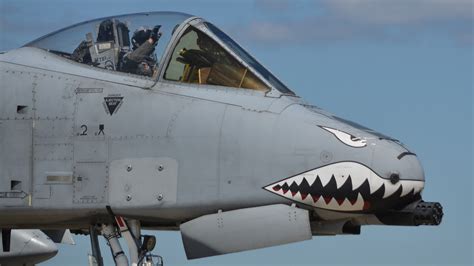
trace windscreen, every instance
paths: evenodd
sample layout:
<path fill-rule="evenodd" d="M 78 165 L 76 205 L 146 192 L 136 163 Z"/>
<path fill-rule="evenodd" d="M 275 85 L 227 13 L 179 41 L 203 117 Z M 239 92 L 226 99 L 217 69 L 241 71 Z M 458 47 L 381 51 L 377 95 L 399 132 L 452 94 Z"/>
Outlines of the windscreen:
<path fill-rule="evenodd" d="M 232 50 L 243 60 L 249 65 L 257 71 L 260 75 L 271 83 L 273 87 L 280 91 L 280 92 L 284 94 L 295 95 L 292 91 L 285 86 L 281 81 L 272 74 L 263 66 L 256 60 L 238 44 L 231 38 L 225 33 L 212 24 L 208 22 L 204 22 L 205 26 L 215 35 L 222 41 Z"/>
<path fill-rule="evenodd" d="M 180 38 L 173 50 L 171 58 L 164 74 L 164 79 L 178 82 L 208 85 L 212 85 L 253 90 L 267 92 L 270 88 L 250 71 L 247 67 L 243 66 L 236 58 L 226 51 L 221 45 L 204 33 L 190 25 Z"/>

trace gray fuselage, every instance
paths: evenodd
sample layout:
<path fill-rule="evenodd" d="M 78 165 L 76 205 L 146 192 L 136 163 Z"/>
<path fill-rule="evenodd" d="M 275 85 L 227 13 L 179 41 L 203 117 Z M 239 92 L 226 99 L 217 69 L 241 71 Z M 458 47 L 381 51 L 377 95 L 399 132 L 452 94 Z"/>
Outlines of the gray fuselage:
<path fill-rule="evenodd" d="M 401 179 L 424 181 L 423 171 L 414 155 L 397 158 L 400 154 L 407 153 L 407 149 L 390 139 L 349 124 L 315 107 L 304 105 L 298 97 L 281 95 L 271 96 L 262 92 L 205 85 L 185 84 L 163 81 L 156 82 L 133 75 L 102 70 L 70 61 L 37 48 L 25 47 L 0 55 L 1 88 L 0 93 L 1 179 L 0 192 L 11 192 L 8 197 L 0 197 L 1 227 L 27 228 L 84 228 L 106 216 L 106 205 L 111 206 L 117 214 L 140 219 L 144 226 L 172 228 L 181 222 L 219 210 L 228 210 L 281 203 L 289 204 L 292 200 L 265 191 L 265 186 L 306 171 L 337 162 L 357 162 L 368 167 L 386 180 L 396 171 Z M 358 212 L 342 212 L 298 204 L 314 211 L 324 219 L 358 216 L 378 210 Z M 344 143 L 333 134 L 321 127 L 334 128 L 366 141 L 364 147 L 353 147 Z"/>

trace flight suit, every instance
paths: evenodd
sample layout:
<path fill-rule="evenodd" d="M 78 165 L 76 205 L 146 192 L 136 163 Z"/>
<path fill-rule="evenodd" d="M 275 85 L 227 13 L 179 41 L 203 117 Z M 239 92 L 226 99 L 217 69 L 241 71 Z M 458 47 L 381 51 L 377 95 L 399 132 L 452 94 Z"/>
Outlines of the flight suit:
<path fill-rule="evenodd" d="M 152 76 L 153 72 L 153 68 L 156 62 L 151 57 L 156 45 L 151 43 L 147 41 L 142 44 L 136 49 L 124 55 L 122 69 L 123 73 L 124 72 L 142 75 L 148 76 Z"/>

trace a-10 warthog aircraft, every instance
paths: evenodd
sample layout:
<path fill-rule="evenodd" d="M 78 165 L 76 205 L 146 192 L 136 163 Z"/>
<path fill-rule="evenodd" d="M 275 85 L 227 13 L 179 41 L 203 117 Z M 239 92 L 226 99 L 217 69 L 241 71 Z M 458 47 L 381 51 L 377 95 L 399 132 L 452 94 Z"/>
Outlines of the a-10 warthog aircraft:
<path fill-rule="evenodd" d="M 423 170 L 416 155 L 397 140 L 336 116 L 304 102 L 228 36 L 212 24 L 200 18 L 182 13 L 153 12 L 103 18 L 70 26 L 0 55 L 0 227 L 2 231 L 2 251 L 0 259 L 22 262 L 30 255 L 41 254 L 41 250 L 31 248 L 31 252 L 19 252 L 22 245 L 13 245 L 21 232 L 43 244 L 45 256 L 34 256 L 28 263 L 35 263 L 56 253 L 48 241 L 69 242 L 69 232 L 90 235 L 92 248 L 91 264 L 103 264 L 97 237 L 101 235 L 109 242 L 116 265 L 162 263 L 161 258 L 150 253 L 155 243 L 154 237 L 141 235 L 141 229 L 180 230 L 187 258 L 193 259 L 308 240 L 317 235 L 359 234 L 363 225 L 439 225 L 443 214 L 440 203 L 424 202 L 421 195 L 425 182 Z M 125 255 L 118 240 L 125 237 L 129 252 Z"/>

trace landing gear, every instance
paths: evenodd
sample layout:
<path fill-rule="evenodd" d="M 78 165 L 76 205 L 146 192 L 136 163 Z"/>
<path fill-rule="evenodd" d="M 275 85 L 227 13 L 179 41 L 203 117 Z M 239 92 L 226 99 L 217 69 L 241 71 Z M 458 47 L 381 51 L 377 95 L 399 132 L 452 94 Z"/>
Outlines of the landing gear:
<path fill-rule="evenodd" d="M 102 226 L 101 233 L 107 241 L 110 247 L 112 255 L 117 266 L 127 266 L 129 265 L 128 260 L 121 247 L 119 240 L 120 236 L 115 227 L 111 225 L 107 225 L 103 224 Z M 132 265 L 134 265 L 133 262 Z"/>
<path fill-rule="evenodd" d="M 103 266 L 103 260 L 101 254 L 98 238 L 98 230 L 97 226 L 93 225 L 92 224 L 89 228 L 91 244 L 92 254 L 89 258 L 89 265 L 92 265 Z"/>
<path fill-rule="evenodd" d="M 141 235 L 141 229 L 140 222 L 137 220 L 129 219 L 127 220 L 119 216 L 114 216 L 116 225 L 108 224 L 103 224 L 96 226 L 92 226 L 89 228 L 91 241 L 92 253 L 89 258 L 89 265 L 100 266 L 104 266 L 102 259 L 100 249 L 98 242 L 98 231 L 106 239 L 111 251 L 112 256 L 116 266 L 163 266 L 163 259 L 159 256 L 150 253 L 154 249 L 156 242 L 155 236 Z M 119 241 L 121 237 L 125 237 L 129 251 L 130 261 L 123 251 Z"/>

